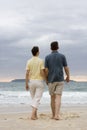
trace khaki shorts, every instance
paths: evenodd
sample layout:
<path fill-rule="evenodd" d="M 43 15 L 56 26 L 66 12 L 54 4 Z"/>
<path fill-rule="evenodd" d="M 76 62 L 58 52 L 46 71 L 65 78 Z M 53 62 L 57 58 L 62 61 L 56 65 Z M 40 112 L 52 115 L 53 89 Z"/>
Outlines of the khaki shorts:
<path fill-rule="evenodd" d="M 53 83 L 48 83 L 49 93 L 51 95 L 58 94 L 62 94 L 63 89 L 64 85 L 64 82 L 55 82 Z"/>

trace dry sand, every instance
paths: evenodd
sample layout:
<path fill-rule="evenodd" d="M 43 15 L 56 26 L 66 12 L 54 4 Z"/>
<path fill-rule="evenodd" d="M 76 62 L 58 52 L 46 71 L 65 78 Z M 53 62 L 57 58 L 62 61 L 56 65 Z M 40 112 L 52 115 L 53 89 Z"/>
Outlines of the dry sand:
<path fill-rule="evenodd" d="M 79 106 L 65 107 L 61 107 L 61 120 L 55 120 L 51 119 L 51 114 L 50 107 L 48 106 L 43 108 L 43 107 L 38 110 L 38 119 L 36 120 L 31 120 L 30 117 L 31 113 L 29 112 L 31 111 L 29 106 L 27 105 L 23 105 L 17 106 L 13 105 L 9 106 L 11 105 L 7 106 L 1 106 L 0 109 L 0 130 L 87 130 L 87 106 Z"/>

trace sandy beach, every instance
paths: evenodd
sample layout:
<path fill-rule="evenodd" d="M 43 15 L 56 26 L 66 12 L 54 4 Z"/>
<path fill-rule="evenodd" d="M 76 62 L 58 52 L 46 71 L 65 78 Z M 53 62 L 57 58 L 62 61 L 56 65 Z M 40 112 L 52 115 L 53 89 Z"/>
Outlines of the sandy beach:
<path fill-rule="evenodd" d="M 51 113 L 50 106 L 41 106 L 38 111 L 38 119 L 36 120 L 31 120 L 30 118 L 31 110 L 29 106 L 27 105 L 4 105 L 0 106 L 0 130 L 58 130 L 56 129 L 63 130 L 87 130 L 87 106 L 67 106 L 69 107 L 62 106 L 61 109 L 61 120 L 55 120 L 51 119 Z"/>

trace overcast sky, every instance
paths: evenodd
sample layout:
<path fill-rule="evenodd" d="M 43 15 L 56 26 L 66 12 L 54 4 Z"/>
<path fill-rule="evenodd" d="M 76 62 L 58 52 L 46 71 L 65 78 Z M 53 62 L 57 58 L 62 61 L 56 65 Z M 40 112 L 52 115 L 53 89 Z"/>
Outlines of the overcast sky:
<path fill-rule="evenodd" d="M 59 41 L 60 49 L 59 51 L 65 55 L 67 59 L 69 67 L 70 67 L 71 77 L 72 78 L 80 80 L 87 80 L 87 1 L 85 0 L 0 0 L 0 81 L 6 81 L 11 79 L 20 78 L 24 78 L 25 76 L 25 68 L 27 60 L 31 57 L 31 53 L 30 51 L 32 47 L 32 46 L 37 45 L 40 47 L 40 57 L 44 59 L 46 55 L 50 53 L 50 42 L 51 42 L 55 40 Z"/>

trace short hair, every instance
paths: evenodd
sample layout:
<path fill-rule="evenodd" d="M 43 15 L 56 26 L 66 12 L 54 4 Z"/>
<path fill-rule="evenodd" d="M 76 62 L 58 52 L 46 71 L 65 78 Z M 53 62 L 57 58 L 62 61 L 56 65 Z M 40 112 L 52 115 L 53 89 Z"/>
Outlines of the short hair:
<path fill-rule="evenodd" d="M 33 56 L 34 56 L 38 53 L 36 52 L 39 52 L 39 47 L 38 46 L 34 46 L 31 51 Z"/>
<path fill-rule="evenodd" d="M 57 41 L 53 41 L 51 44 L 51 50 L 56 50 L 60 47 L 58 47 L 58 42 Z"/>

